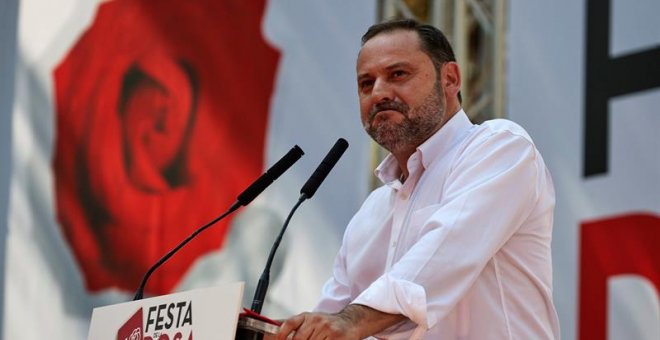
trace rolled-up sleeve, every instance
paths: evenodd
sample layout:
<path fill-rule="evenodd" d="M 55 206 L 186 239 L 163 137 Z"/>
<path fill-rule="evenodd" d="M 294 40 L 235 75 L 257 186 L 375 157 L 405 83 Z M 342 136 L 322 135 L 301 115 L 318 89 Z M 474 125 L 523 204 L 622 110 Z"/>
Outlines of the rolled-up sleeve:
<path fill-rule="evenodd" d="M 314 309 L 315 312 L 336 313 L 340 311 L 351 302 L 350 289 L 348 281 L 344 259 L 345 259 L 344 254 L 345 248 L 342 247 L 335 259 L 332 276 L 324 285 L 321 292 L 321 298 Z"/>

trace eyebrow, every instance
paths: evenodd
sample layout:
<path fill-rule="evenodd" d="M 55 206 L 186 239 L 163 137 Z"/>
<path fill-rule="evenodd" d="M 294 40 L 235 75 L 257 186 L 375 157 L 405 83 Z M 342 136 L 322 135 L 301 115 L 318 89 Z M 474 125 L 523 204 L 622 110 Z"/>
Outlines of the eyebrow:
<path fill-rule="evenodd" d="M 407 62 L 398 62 L 396 63 L 395 63 L 386 67 L 387 70 L 390 70 L 402 67 L 411 67 L 411 63 Z"/>

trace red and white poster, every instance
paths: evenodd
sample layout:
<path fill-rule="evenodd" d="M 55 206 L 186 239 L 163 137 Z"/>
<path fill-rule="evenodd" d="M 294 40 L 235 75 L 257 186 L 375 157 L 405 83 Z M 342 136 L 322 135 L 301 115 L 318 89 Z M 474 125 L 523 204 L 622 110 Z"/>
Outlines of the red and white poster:
<path fill-rule="evenodd" d="M 148 268 L 177 243 L 234 202 L 236 196 L 262 173 L 266 126 L 280 53 L 265 41 L 260 29 L 265 6 L 263 1 L 228 3 L 198 0 L 189 2 L 116 0 L 100 4 L 91 24 L 73 45 L 53 71 L 55 118 L 53 170 L 56 219 L 82 273 L 87 290 L 93 292 L 111 288 L 130 290 L 136 286 Z M 224 220 L 169 261 L 166 270 L 155 272 L 146 291 L 161 295 L 172 290 L 196 259 L 223 244 L 232 217 Z"/>
<path fill-rule="evenodd" d="M 508 82 L 509 117 L 526 128 L 534 139 L 553 175 L 557 196 L 552 247 L 553 255 L 554 300 L 559 313 L 562 339 L 638 339 L 651 340 L 660 338 L 660 141 L 657 133 L 660 123 L 660 29 L 657 23 L 660 3 L 656 1 L 587 0 L 583 1 L 562 1 L 545 4 L 518 1 L 510 3 Z"/>
<path fill-rule="evenodd" d="M 147 268 L 196 229 L 223 213 L 246 187 L 297 143 L 306 153 L 298 163 L 250 205 L 204 232 L 156 271 L 146 286 L 147 297 L 245 280 L 244 306 L 248 306 L 272 243 L 299 195 L 300 188 L 338 137 L 346 138 L 352 146 L 313 199 L 305 203 L 292 221 L 275 261 L 264 314 L 281 318 L 312 307 L 328 274 L 345 224 L 367 194 L 369 158 L 368 139 L 360 127 L 353 69 L 361 35 L 374 20 L 374 4 L 343 1 L 331 6 L 322 2 L 175 0 L 50 1 L 28 0 L 19 3 L 15 100 L 13 112 L 12 163 L 5 276 L 4 339 L 85 338 L 92 308 L 130 300 Z"/>

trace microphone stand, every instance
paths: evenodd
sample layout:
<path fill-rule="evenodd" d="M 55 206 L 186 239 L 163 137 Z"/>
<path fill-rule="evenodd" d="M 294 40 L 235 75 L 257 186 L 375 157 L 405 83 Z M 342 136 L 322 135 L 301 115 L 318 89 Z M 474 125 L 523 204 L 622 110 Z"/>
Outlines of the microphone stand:
<path fill-rule="evenodd" d="M 303 149 L 296 145 L 247 188 L 237 197 L 237 201 L 224 213 L 215 219 L 199 228 L 162 257 L 153 265 L 149 269 L 145 274 L 135 294 L 133 301 L 139 300 L 143 298 L 143 292 L 148 279 L 154 271 L 164 263 L 179 250 L 200 233 L 227 216 L 236 210 L 241 206 L 246 206 L 287 170 L 304 155 Z"/>
<path fill-rule="evenodd" d="M 349 145 L 343 138 L 340 137 L 321 163 L 300 190 L 301 194 L 297 202 L 291 210 L 284 223 L 277 238 L 272 247 L 265 267 L 262 273 L 257 286 L 250 311 L 257 314 L 256 317 L 260 317 L 260 313 L 263 305 L 269 284 L 270 270 L 276 251 L 280 243 L 293 215 L 298 208 L 306 199 L 311 198 Z M 240 320 L 237 332 L 236 339 L 245 340 L 263 340 L 263 333 L 247 327 L 240 327 Z M 250 316 L 249 314 L 244 317 L 245 320 L 254 319 L 255 316 Z"/>
<path fill-rule="evenodd" d="M 241 205 L 240 201 L 236 201 L 226 212 L 196 230 L 190 235 L 167 253 L 162 257 L 153 265 L 149 269 L 145 274 L 134 296 L 133 301 L 141 300 L 143 298 L 143 294 L 146 283 L 153 272 L 164 263 L 180 249 L 200 233 L 233 212 L 238 209 Z"/>
<path fill-rule="evenodd" d="M 309 197 L 303 192 L 287 217 L 270 251 L 266 265 L 259 279 L 258 283 L 250 310 L 258 315 L 261 311 L 269 285 L 270 271 L 273 260 L 285 232 L 293 215 L 300 205 Z M 236 340 L 262 340 L 264 336 L 263 331 L 259 330 L 243 325 L 241 323 L 256 322 L 260 322 L 249 314 L 239 319 L 239 324 L 236 335 Z M 267 323 L 261 323 L 265 325 L 270 325 Z"/>
<path fill-rule="evenodd" d="M 284 234 L 294 213 L 303 202 L 308 198 L 306 194 L 302 193 L 299 198 L 297 203 L 294 206 L 287 217 L 276 240 L 273 245 L 269 254 L 266 265 L 261 275 L 256 289 L 251 308 L 251 310 L 257 313 L 261 312 L 269 284 L 270 270 L 276 252 L 280 244 Z"/>
<path fill-rule="evenodd" d="M 301 195 L 289 214 L 272 248 L 265 268 L 259 280 L 255 293 L 251 309 L 254 313 L 260 314 L 268 287 L 269 281 L 270 268 L 276 251 L 280 243 L 292 216 L 297 209 L 306 199 L 311 198 L 348 147 L 348 143 L 344 138 L 339 138 L 307 181 L 300 190 Z"/>

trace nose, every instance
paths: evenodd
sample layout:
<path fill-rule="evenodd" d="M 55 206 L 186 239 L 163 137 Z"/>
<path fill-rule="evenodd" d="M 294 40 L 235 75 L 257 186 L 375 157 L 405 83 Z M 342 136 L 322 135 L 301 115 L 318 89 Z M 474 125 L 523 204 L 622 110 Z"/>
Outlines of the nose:
<path fill-rule="evenodd" d="M 374 103 L 378 103 L 387 101 L 391 101 L 395 99 L 394 92 L 390 84 L 386 81 L 382 79 L 377 79 L 373 85 L 372 94 L 372 99 Z"/>

